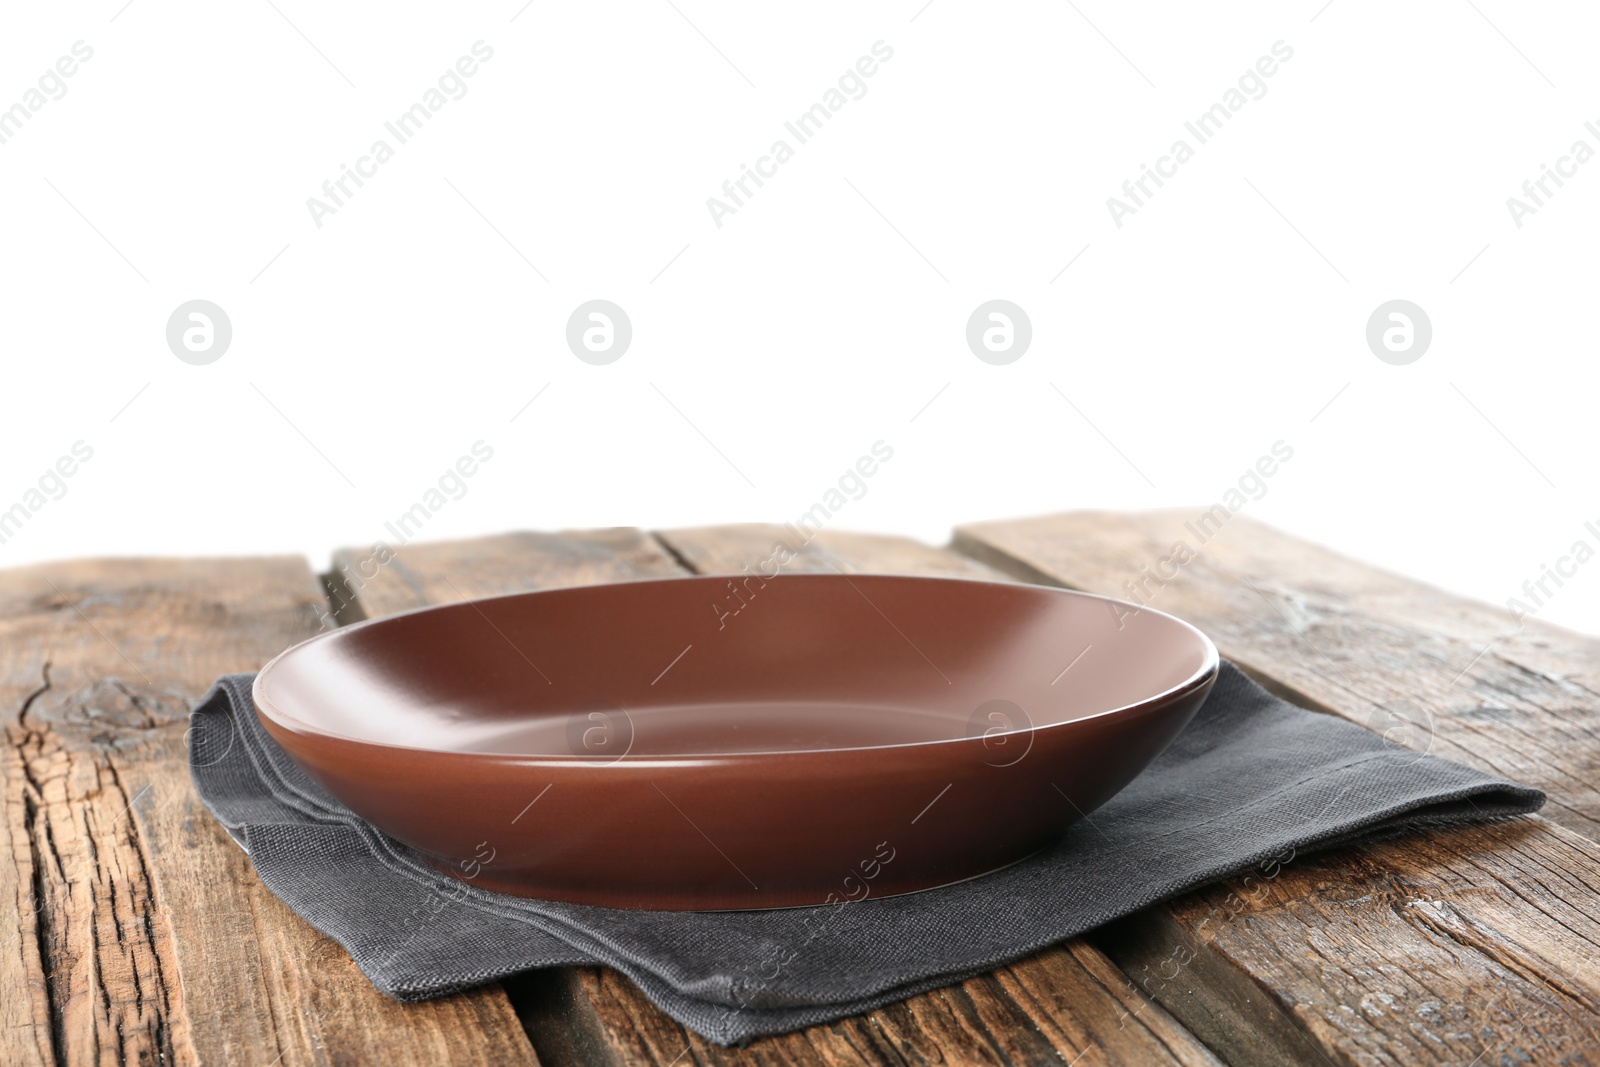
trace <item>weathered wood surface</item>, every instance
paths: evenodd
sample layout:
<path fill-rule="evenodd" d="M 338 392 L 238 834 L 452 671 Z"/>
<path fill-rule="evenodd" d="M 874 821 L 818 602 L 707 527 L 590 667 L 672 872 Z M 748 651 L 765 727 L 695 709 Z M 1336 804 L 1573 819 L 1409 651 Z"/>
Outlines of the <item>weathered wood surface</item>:
<path fill-rule="evenodd" d="M 1551 818 L 1431 833 L 1290 863 L 1270 879 L 1236 880 L 1138 916 L 1096 939 L 1164 1005 L 1231 1062 L 1438 1063 L 1600 1062 L 1600 848 L 1592 841 L 1597 735 L 1596 641 L 1535 623 L 1506 639 L 1505 613 L 1388 575 L 1237 517 L 1189 561 L 1137 599 L 1191 620 L 1214 637 L 1224 653 L 1301 702 L 1391 731 L 1392 738 L 1471 763 L 1534 782 L 1551 792 Z M 955 547 L 1014 576 L 1126 597 L 1138 592 L 1143 571 L 1168 555 L 1193 513 L 1079 514 L 962 527 Z M 1429 702 L 1434 727 L 1406 730 L 1407 698 Z"/>
<path fill-rule="evenodd" d="M 1195 531 L 1212 532 L 1197 510 L 1143 513 L 1086 512 L 966 526 L 956 532 L 955 547 L 1016 576 L 1132 600 L 1180 616 L 1206 631 L 1226 655 L 1297 702 L 1339 714 L 1417 748 L 1524 781 L 1550 794 L 1544 817 L 1600 841 L 1600 640 L 1527 618 L 1519 629 L 1508 609 L 1465 599 L 1349 559 L 1241 516 L 1228 519 L 1203 543 Z M 1181 540 L 1198 555 L 1178 565 L 1173 545 Z"/>
<path fill-rule="evenodd" d="M 1161 567 L 1192 513 L 1148 515 L 1081 514 L 963 527 L 951 551 L 896 538 L 823 531 L 784 570 L 882 571 L 1044 581 L 1134 598 L 1193 620 L 1272 689 L 1432 751 L 1536 783 L 1552 794 L 1548 817 L 1424 834 L 1308 858 L 1187 896 L 993 973 L 864 1016 L 727 1051 L 688 1035 L 615 972 L 597 968 L 559 970 L 423 1005 L 400 1006 L 375 993 L 336 945 L 312 931 L 259 885 L 247 861 L 194 798 L 183 756 L 187 709 L 218 673 L 251 669 L 319 627 L 469 597 L 579 583 L 739 571 L 766 558 L 781 528 L 740 526 L 646 534 L 631 530 L 509 535 L 466 542 L 409 545 L 381 563 L 366 552 L 342 552 L 321 590 L 301 560 L 93 561 L 0 571 L 0 687 L 7 744 L 0 758 L 0 1063 L 530 1062 L 633 1064 L 1170 1063 L 1495 1064 L 1600 1062 L 1600 710 L 1600 642 L 1459 599 L 1356 563 L 1236 517 L 1221 525 L 1193 560 Z"/>
<path fill-rule="evenodd" d="M 800 1065 L 985 1064 L 995 1067 L 1104 1063 L 1134 1065 L 1216 1065 L 1220 1062 L 1165 1011 L 1142 998 L 1125 975 L 1099 951 L 1080 939 L 982 977 L 928 993 L 862 1016 L 762 1040 L 740 1049 L 722 1048 L 688 1033 L 649 1003 L 636 986 L 613 970 L 590 968 L 544 977 L 512 991 L 546 1060 L 555 1064 L 658 1065 L 689 1063 L 726 1067 L 748 1064 Z"/>
<path fill-rule="evenodd" d="M 809 542 L 801 542 L 783 526 L 747 524 L 674 530 L 656 534 L 656 538 L 692 572 L 702 574 L 737 574 L 747 567 L 753 570 L 772 554 L 774 544 L 781 542 L 797 554 L 782 567 L 783 573 L 871 572 L 1001 580 L 1009 580 L 1007 574 L 967 557 L 907 538 L 828 530 L 818 531 Z"/>
<path fill-rule="evenodd" d="M 304 560 L 279 558 L 218 561 L 124 560 L 54 564 L 0 572 L 0 701 L 4 701 L 4 852 L 0 854 L 0 1057 L 3 1064 L 531 1062 L 535 1056 L 504 994 L 497 986 L 425 1005 L 401 1006 L 373 990 L 335 943 L 312 930 L 259 884 L 246 857 L 200 805 L 188 778 L 185 739 L 188 709 L 221 673 L 254 669 L 275 653 L 315 632 L 326 601 Z"/>
<path fill-rule="evenodd" d="M 861 1018 L 758 1041 L 743 1049 L 724 1049 L 693 1036 L 650 1004 L 630 981 L 611 971 L 576 968 L 509 986 L 539 1050 L 551 1062 L 659 1065 L 675 1063 L 888 1064 L 927 1062 L 1013 1064 L 1071 1063 L 1093 1049 L 1102 1064 L 1215 1064 L 1209 1052 L 1160 1008 L 1141 1000 L 1128 979 L 1098 950 L 1076 941 L 992 975 L 924 995 Z M 779 529 L 749 525 L 651 536 L 630 529 L 514 536 L 407 546 L 386 567 L 361 566 L 368 554 L 359 550 L 335 553 L 336 576 L 351 586 L 362 618 L 434 603 L 561 585 L 720 572 L 734 573 L 767 557 Z M 979 564 L 907 539 L 824 533 L 784 568 L 786 572 L 845 569 L 858 565 L 880 571 L 945 573 L 971 577 L 997 577 Z"/>
<path fill-rule="evenodd" d="M 421 543 L 398 548 L 391 557 L 368 550 L 344 549 L 334 553 L 334 568 L 329 581 L 331 603 L 344 622 L 470 598 L 550 588 L 682 575 L 682 571 L 649 536 L 633 529 L 619 528 L 567 533 L 514 533 L 463 541 Z"/>
<path fill-rule="evenodd" d="M 1418 835 L 1404 840 L 1293 861 L 1274 879 L 1233 880 L 1134 917 L 1097 939 L 1147 990 L 1232 1064 L 1265 1064 L 1322 1060 L 1348 1064 L 1600 1063 L 1600 923 L 1596 923 L 1600 857 L 1586 840 L 1538 819 Z"/>

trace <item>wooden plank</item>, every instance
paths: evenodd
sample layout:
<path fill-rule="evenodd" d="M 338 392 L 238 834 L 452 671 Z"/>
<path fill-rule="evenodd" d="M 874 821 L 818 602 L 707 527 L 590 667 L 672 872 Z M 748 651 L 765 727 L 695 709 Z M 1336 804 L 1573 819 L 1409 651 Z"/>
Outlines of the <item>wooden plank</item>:
<path fill-rule="evenodd" d="M 1123 973 L 1100 952 L 1080 938 L 988 975 L 923 994 L 865 1015 L 753 1042 L 744 1048 L 722 1048 L 688 1032 L 652 1006 L 632 982 L 614 971 L 594 967 L 531 980 L 523 991 L 511 986 L 545 1059 L 553 1064 L 592 1063 L 611 1066 L 692 1063 L 715 1067 L 756 1064 L 841 1066 L 925 1063 L 1012 1065 L 1116 1064 L 1139 1065 L 1219 1065 L 1219 1061 L 1163 1009 L 1149 1005 Z"/>
<path fill-rule="evenodd" d="M 634 529 L 620 528 L 567 533 L 518 532 L 471 540 L 417 543 L 393 551 L 346 549 L 334 553 L 334 569 L 328 580 L 331 601 L 341 623 L 474 597 L 622 580 L 678 576 L 684 573 L 653 540 Z"/>
<path fill-rule="evenodd" d="M 8 744 L 0 756 L 0 784 L 3 788 L 4 819 L 0 819 L 0 1060 L 23 1067 L 41 1067 L 55 1062 L 55 1037 L 41 951 L 39 895 L 36 890 L 36 877 L 43 878 L 42 866 L 34 861 L 32 828 L 33 816 L 26 775 L 20 752 L 14 744 Z"/>
<path fill-rule="evenodd" d="M 1302 1062 L 1427 1064 L 1600 1063 L 1600 854 L 1590 842 L 1544 820 L 1529 820 L 1433 833 L 1293 862 L 1273 881 L 1236 879 L 1128 920 L 1097 939 L 1150 993 L 1232 1064 Z"/>
<path fill-rule="evenodd" d="M 821 573 L 866 571 L 1002 580 L 1010 580 L 1007 574 L 970 558 L 908 538 L 821 529 L 807 542 L 802 542 L 790 528 L 774 525 L 744 524 L 676 530 L 656 534 L 657 539 L 691 571 L 702 574 L 739 574 L 747 568 L 755 572 L 773 553 L 775 544 L 783 543 L 795 556 L 782 565 L 783 573 Z"/>
<path fill-rule="evenodd" d="M 1292 862 L 1266 876 L 1238 879 L 1132 918 L 1096 939 L 1149 993 L 1232 1063 L 1326 1060 L 1337 1063 L 1597 1062 L 1600 1038 L 1600 847 L 1581 833 L 1593 829 L 1591 783 L 1576 782 L 1595 761 L 1581 725 L 1595 716 L 1594 641 L 1536 624 L 1478 654 L 1505 622 L 1501 614 L 1339 557 L 1236 517 L 1181 566 L 1162 565 L 1191 515 L 1116 515 L 1095 513 L 969 526 L 957 531 L 957 548 L 1019 577 L 1125 596 L 1144 589 L 1143 603 L 1188 618 L 1214 636 L 1222 650 L 1283 693 L 1361 723 L 1390 728 L 1396 720 L 1372 709 L 1415 696 L 1437 707 L 1434 751 L 1565 791 L 1551 813 L 1573 831 L 1542 818 L 1423 834 Z M 1499 702 L 1510 714 L 1486 713 L 1485 701 Z"/>
<path fill-rule="evenodd" d="M 690 1034 L 648 1002 L 629 980 L 606 968 L 566 969 L 512 981 L 507 985 L 542 1056 L 551 1063 L 588 1062 L 623 1065 L 710 1064 L 899 1064 L 909 1062 L 989 1063 L 1214 1064 L 1216 1059 L 1161 1008 L 1149 1004 L 1105 956 L 1085 943 L 1076 942 L 992 975 L 918 997 L 863 1017 L 754 1042 L 744 1049 L 723 1049 Z M 657 540 L 632 530 L 510 535 L 474 541 L 411 545 L 401 551 L 404 567 L 361 565 L 368 552 L 336 552 L 337 581 L 349 581 L 356 615 L 372 616 L 434 602 L 579 583 L 683 575 L 685 568 L 733 573 L 768 556 L 775 528 L 755 526 L 662 534 Z M 904 539 L 829 533 L 817 539 L 785 570 L 847 569 L 875 548 L 882 568 L 981 576 L 993 573 L 965 559 Z"/>
<path fill-rule="evenodd" d="M 1209 633 L 1224 654 L 1296 701 L 1382 730 L 1398 741 L 1534 785 L 1551 796 L 1544 816 L 1596 841 L 1600 832 L 1600 641 L 1529 618 L 1519 631 L 1506 609 L 1474 602 L 1346 558 L 1241 516 L 1228 519 L 1203 545 L 1194 530 L 1214 528 L 1193 511 L 1125 514 L 1085 512 L 963 527 L 956 532 L 955 548 L 1016 576 L 1134 600 L 1185 618 Z M 1179 540 L 1199 553 L 1187 564 L 1166 563 Z"/>
<path fill-rule="evenodd" d="M 370 1062 L 535 1062 L 535 1056 L 502 990 L 490 988 L 423 1005 L 403 1006 L 374 991 L 339 947 L 292 914 L 258 883 L 244 854 L 198 803 L 188 777 L 185 738 L 188 709 L 220 673 L 249 669 L 314 631 L 325 604 L 312 573 L 300 559 L 82 561 L 0 571 L 0 700 L 6 701 L 5 820 L 10 861 L 0 879 L 0 908 L 16 910 L 21 939 L 0 941 L 6 1030 L 0 1032 L 0 1062 L 323 1063 L 331 1058 Z"/>

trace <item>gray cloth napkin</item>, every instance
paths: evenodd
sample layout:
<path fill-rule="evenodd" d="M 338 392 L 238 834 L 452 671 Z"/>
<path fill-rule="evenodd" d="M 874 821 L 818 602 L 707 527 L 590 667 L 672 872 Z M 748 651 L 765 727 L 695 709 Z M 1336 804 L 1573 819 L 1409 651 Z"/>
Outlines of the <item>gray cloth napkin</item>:
<path fill-rule="evenodd" d="M 435 873 L 411 849 L 366 824 L 307 776 L 262 729 L 252 710 L 249 674 L 223 676 L 191 714 L 191 771 L 200 799 L 249 854 L 263 883 L 317 929 L 338 941 L 378 989 L 404 1002 L 436 997 L 532 968 L 599 963 L 623 971 L 665 1013 L 714 1042 L 732 1044 L 858 1014 L 996 967 L 1207 882 L 1254 869 L 1259 879 L 1310 851 L 1409 831 L 1512 816 L 1538 810 L 1544 794 L 1505 779 L 1399 747 L 1342 719 L 1297 708 L 1265 692 L 1226 662 L 1219 680 L 1191 724 L 1139 778 L 1046 850 L 1003 871 L 925 893 L 802 909 L 712 913 L 626 911 L 522 899 L 482 890 Z"/>

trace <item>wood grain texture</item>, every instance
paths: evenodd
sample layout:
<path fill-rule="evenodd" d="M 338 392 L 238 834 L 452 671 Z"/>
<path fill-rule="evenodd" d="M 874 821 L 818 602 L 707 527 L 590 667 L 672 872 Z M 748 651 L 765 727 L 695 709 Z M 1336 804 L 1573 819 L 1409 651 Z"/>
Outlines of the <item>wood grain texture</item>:
<path fill-rule="evenodd" d="M 1273 876 L 1238 879 L 1131 918 L 1096 939 L 1143 988 L 1232 1063 L 1600 1063 L 1600 846 L 1578 833 L 1536 816 L 1499 825 L 1431 832 L 1289 863 Z M 1555 731 L 1573 745 L 1596 706 L 1583 700 L 1592 640 L 1539 627 L 1472 662 L 1497 611 L 1393 578 L 1236 517 L 1144 602 L 1190 619 L 1216 638 L 1221 649 L 1283 693 L 1367 725 L 1393 726 L 1392 718 L 1373 719 L 1371 704 L 1419 692 L 1439 707 L 1437 752 L 1516 776 L 1539 763 L 1507 755 L 1511 737 L 1482 712 L 1488 691 L 1515 707 L 1516 729 L 1531 738 Z M 1127 597 L 1145 567 L 1168 555 L 1182 522 L 1174 516 L 1091 514 L 964 527 L 956 547 L 1017 576 Z M 1591 826 L 1582 789 L 1551 814 L 1583 830 Z M 1546 763 L 1544 776 L 1524 775 L 1551 789 L 1564 778 Z M 1586 767 L 1591 756 L 1573 752 L 1568 768 Z M 1463 674 L 1460 698 L 1450 692 L 1455 674 Z"/>
<path fill-rule="evenodd" d="M 1267 1064 L 1317 1059 L 1349 1064 L 1600 1063 L 1600 856 L 1590 842 L 1543 820 L 1530 819 L 1426 834 L 1292 862 L 1274 879 L 1232 880 L 1125 922 L 1097 939 L 1163 1004 L 1233 1064 Z"/>
<path fill-rule="evenodd" d="M 200 805 L 189 782 L 185 738 L 188 709 L 220 673 L 253 669 L 283 648 L 315 632 L 325 601 L 303 560 L 280 558 L 240 560 L 127 560 L 62 563 L 0 572 L 0 700 L 4 701 L 5 870 L 0 875 L 0 910 L 1 929 L 21 931 L 0 941 L 1 1061 L 8 1063 L 116 1063 L 533 1062 L 535 1057 L 503 992 L 496 987 L 423 1005 L 403 1006 L 374 991 L 339 947 L 292 914 L 259 884 L 244 854 Z"/>
<path fill-rule="evenodd" d="M 772 1063 L 776 1064 L 1037 1063 L 1213 1064 L 1218 1061 L 1160 1007 L 1149 1005 L 1103 953 L 1079 941 L 991 975 L 921 996 L 860 1018 L 758 1041 L 742 1049 L 723 1049 L 691 1034 L 653 1006 L 627 978 L 605 968 L 565 969 L 511 980 L 507 985 L 545 1062 L 633 1065 Z M 408 546 L 400 551 L 405 569 L 359 567 L 365 553 L 349 551 L 334 555 L 340 573 L 354 572 L 362 579 L 350 598 L 364 618 L 433 602 L 595 582 L 684 575 L 689 570 L 732 574 L 769 556 L 780 527 L 742 526 L 649 535 L 629 530 L 509 535 L 481 540 Z M 907 539 L 824 533 L 784 568 L 786 573 L 859 567 L 973 577 L 996 576 L 979 564 Z"/>
<path fill-rule="evenodd" d="M 968 526 L 957 530 L 954 547 L 1015 576 L 1121 597 L 1178 615 L 1208 632 L 1224 654 L 1301 705 L 1328 710 L 1417 748 L 1526 782 L 1549 793 L 1545 817 L 1600 841 L 1600 641 L 1528 618 L 1519 630 L 1506 609 L 1468 600 L 1361 563 L 1240 516 L 1228 519 L 1203 544 L 1195 532 L 1202 520 L 1196 511 L 1143 513 L 1085 512 Z M 1178 540 L 1199 551 L 1192 562 L 1163 564 Z"/>
<path fill-rule="evenodd" d="M 681 529 L 656 533 L 656 538 L 691 571 L 702 574 L 740 574 L 747 568 L 756 572 L 774 553 L 774 546 L 781 544 L 795 555 L 781 566 L 784 573 L 827 573 L 867 571 L 1008 581 L 1008 574 L 962 555 L 905 537 L 822 530 L 803 542 L 791 527 L 761 524 L 745 524 Z"/>
<path fill-rule="evenodd" d="M 387 553 L 345 548 L 334 553 L 334 571 L 325 579 L 341 623 L 427 606 L 478 597 L 568 586 L 682 575 L 683 571 L 651 538 L 634 529 L 620 528 L 563 533 L 517 532 L 478 539 L 410 544 Z"/>
<path fill-rule="evenodd" d="M 1554 800 L 1545 818 L 1423 834 L 1307 858 L 1187 896 L 1000 970 L 857 1018 L 726 1050 L 687 1035 L 615 971 L 556 970 L 465 995 L 403 1007 L 374 992 L 337 945 L 315 933 L 259 885 L 245 858 L 193 797 L 183 756 L 187 708 L 218 673 L 249 669 L 331 620 L 315 581 L 300 560 L 93 561 L 0 572 L 0 687 L 7 743 L 0 755 L 0 1063 L 531 1062 L 526 1026 L 548 1061 L 621 1064 L 1216 1063 L 1465 1064 L 1600 1063 L 1600 824 L 1594 748 L 1600 643 L 1532 621 L 1514 631 L 1507 614 L 1365 567 L 1235 516 L 1167 578 L 1155 570 L 1192 514 L 1064 516 L 963 528 L 956 554 L 903 539 L 823 531 L 785 569 L 1019 577 L 1129 596 L 1192 619 L 1272 689 L 1443 754 L 1543 785 Z M 739 571 L 766 558 L 782 529 L 747 525 L 645 535 L 631 530 L 512 535 L 467 542 L 410 545 L 375 567 L 369 553 L 341 552 L 326 583 L 342 621 L 473 596 L 603 581 Z"/>
<path fill-rule="evenodd" d="M 41 937 L 43 864 L 35 859 L 33 828 L 37 814 L 21 753 L 14 743 L 8 743 L 0 754 L 0 784 L 4 818 L 0 822 L 0 1060 L 23 1067 L 44 1067 L 55 1062 L 56 1039 L 48 984 L 45 978 Z"/>
<path fill-rule="evenodd" d="M 1081 940 L 1052 948 L 1012 966 L 853 1018 L 755 1041 L 742 1048 L 722 1048 L 688 1032 L 656 1009 L 628 979 L 609 969 L 584 968 L 542 976 L 514 995 L 524 1008 L 544 1061 L 557 1067 L 578 1063 L 625 1067 L 690 1063 L 719 1067 L 759 1064 L 835 1067 L 945 1063 L 1001 1067 L 1068 1064 L 1175 1065 L 1216 1067 L 1220 1062 L 1162 1008 L 1150 1004 L 1103 954 Z"/>

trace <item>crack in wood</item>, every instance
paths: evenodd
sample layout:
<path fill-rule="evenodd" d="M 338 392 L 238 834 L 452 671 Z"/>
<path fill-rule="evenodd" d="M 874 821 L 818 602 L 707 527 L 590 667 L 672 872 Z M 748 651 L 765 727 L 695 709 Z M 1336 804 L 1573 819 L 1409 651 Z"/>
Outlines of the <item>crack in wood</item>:
<path fill-rule="evenodd" d="M 25 731 L 30 729 L 28 718 L 33 705 L 37 699 L 52 688 L 50 676 L 51 661 L 46 658 L 41 665 L 42 682 L 38 687 L 26 695 L 21 703 L 17 718 L 18 725 Z"/>
<path fill-rule="evenodd" d="M 688 559 L 673 542 L 660 532 L 652 532 L 650 536 L 654 543 L 682 568 L 688 574 L 697 575 L 702 572 Z"/>
<path fill-rule="evenodd" d="M 12 750 L 7 757 L 15 759 L 21 774 L 23 816 L 21 830 L 28 844 L 29 865 L 30 919 L 48 1022 L 45 1032 L 51 1062 L 66 1064 L 66 1043 L 64 1012 L 54 975 L 52 945 L 56 920 L 47 895 L 47 871 L 43 845 L 47 843 L 59 873 L 63 868 L 42 814 L 43 786 L 26 755 L 25 747 L 40 734 L 29 722 L 29 714 L 35 702 L 52 688 L 50 673 L 51 662 L 47 659 L 40 665 L 41 684 L 25 695 L 19 706 L 16 732 L 8 731 Z"/>
<path fill-rule="evenodd" d="M 155 907 L 151 874 L 143 852 L 130 799 L 115 764 L 102 754 L 68 751 L 48 726 L 30 723 L 15 730 L 11 739 L 24 783 L 23 829 L 29 845 L 35 948 L 39 955 L 52 1055 L 58 1064 L 78 1060 L 90 1049 L 111 1045 L 120 1061 L 173 1062 L 175 1052 L 167 1019 L 172 1003 L 152 914 Z M 127 815 L 129 826 L 102 827 L 104 812 L 125 801 L 113 822 Z M 126 921 L 138 923 L 145 937 L 128 937 Z M 73 781 L 91 777 L 94 784 L 75 788 Z M 76 853 L 78 864 L 70 864 L 66 841 Z M 81 999 L 86 992 L 94 996 L 93 1007 Z"/>

